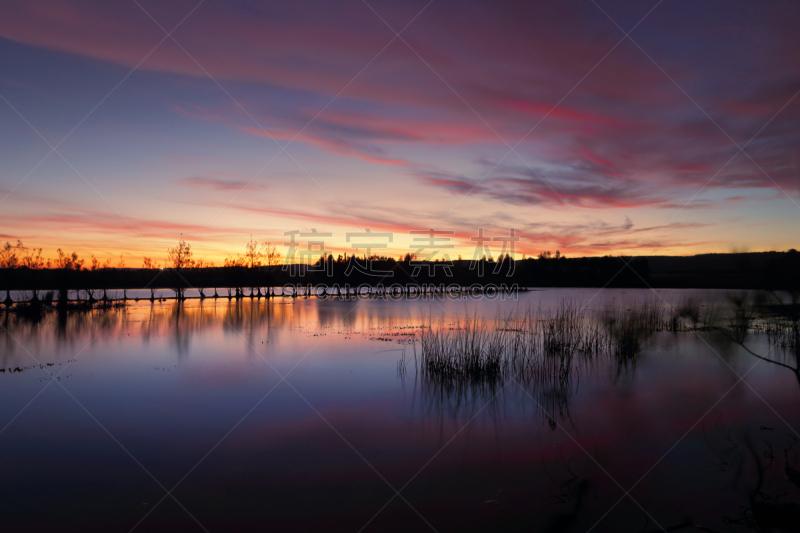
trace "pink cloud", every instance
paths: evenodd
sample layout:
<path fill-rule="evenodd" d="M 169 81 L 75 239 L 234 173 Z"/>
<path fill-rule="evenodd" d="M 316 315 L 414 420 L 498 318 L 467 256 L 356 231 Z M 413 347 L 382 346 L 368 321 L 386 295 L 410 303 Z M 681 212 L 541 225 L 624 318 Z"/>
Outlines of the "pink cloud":
<path fill-rule="evenodd" d="M 287 131 L 278 129 L 270 130 L 248 126 L 240 126 L 238 129 L 252 135 L 277 140 L 300 142 L 304 142 L 323 149 L 336 155 L 352 157 L 368 162 L 384 165 L 397 166 L 408 166 L 409 163 L 400 159 L 395 159 L 372 153 L 366 153 L 348 145 L 342 142 L 327 140 L 305 134 L 301 134 L 296 137 Z"/>
<path fill-rule="evenodd" d="M 594 164 L 609 168 L 614 168 L 615 164 L 607 159 L 602 158 L 594 154 L 588 150 L 580 150 L 579 154 Z"/>
<path fill-rule="evenodd" d="M 595 123 L 619 127 L 625 127 L 619 121 L 605 117 L 559 106 L 558 107 L 531 101 L 512 101 L 508 102 L 501 102 L 501 105 L 519 111 L 535 115 L 552 117 L 556 119 L 572 121 Z"/>
<path fill-rule="evenodd" d="M 93 233 L 135 239 L 146 238 L 159 239 L 163 238 L 178 239 L 181 235 L 188 240 L 194 235 L 204 230 L 204 234 L 217 236 L 234 234 L 243 235 L 248 233 L 248 229 L 223 227 L 213 225 L 206 228 L 201 224 L 183 223 L 153 219 L 147 219 L 130 216 L 121 217 L 115 214 L 88 211 L 83 213 L 71 214 L 67 213 L 23 216 L 0 216 L 3 223 L 9 226 L 17 226 L 21 225 L 28 229 L 35 227 L 46 229 L 57 228 L 62 231 L 68 231 L 72 233 Z"/>

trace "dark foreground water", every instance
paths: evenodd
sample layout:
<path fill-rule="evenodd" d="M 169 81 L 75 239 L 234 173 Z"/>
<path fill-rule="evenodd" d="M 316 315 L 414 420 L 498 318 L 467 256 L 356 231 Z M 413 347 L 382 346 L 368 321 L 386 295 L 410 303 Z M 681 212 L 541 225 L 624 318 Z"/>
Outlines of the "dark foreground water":
<path fill-rule="evenodd" d="M 660 333 L 648 339 L 639 356 L 629 361 L 576 358 L 568 378 L 535 384 L 506 379 L 503 383 L 451 386 L 423 378 L 414 370 L 414 329 L 430 320 L 450 324 L 466 314 L 490 315 L 555 304 L 565 296 L 587 302 L 592 311 L 646 297 L 647 292 L 586 290 L 545 290 L 518 295 L 518 300 L 366 301 L 297 300 L 137 303 L 123 309 L 48 316 L 39 324 L 5 315 L 0 337 L 0 465 L 0 531 L 527 531 L 798 530 L 800 494 L 800 382 L 795 371 L 770 361 L 797 367 L 795 357 L 752 332 L 741 346 L 720 332 Z M 660 291 L 672 303 L 691 294 L 706 301 L 725 299 L 723 292 Z M 404 358 L 409 361 L 404 374 L 397 365 Z"/>

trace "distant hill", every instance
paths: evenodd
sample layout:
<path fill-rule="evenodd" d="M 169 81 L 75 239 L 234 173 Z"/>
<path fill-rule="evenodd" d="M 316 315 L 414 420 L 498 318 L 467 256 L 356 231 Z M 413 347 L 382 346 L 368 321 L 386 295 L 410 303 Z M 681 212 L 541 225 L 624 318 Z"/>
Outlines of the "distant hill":
<path fill-rule="evenodd" d="M 649 281 L 653 286 L 668 287 L 749 288 L 776 289 L 780 288 L 795 289 L 799 287 L 800 271 L 800 256 L 795 249 L 787 252 L 768 252 L 703 254 L 692 256 L 643 256 L 649 267 Z"/>

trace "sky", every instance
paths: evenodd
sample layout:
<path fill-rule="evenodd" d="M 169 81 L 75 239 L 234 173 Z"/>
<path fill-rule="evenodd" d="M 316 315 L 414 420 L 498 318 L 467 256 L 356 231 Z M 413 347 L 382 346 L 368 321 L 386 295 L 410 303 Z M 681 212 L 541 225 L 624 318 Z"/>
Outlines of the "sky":
<path fill-rule="evenodd" d="M 434 229 L 452 240 L 451 256 L 472 257 L 480 227 L 491 237 L 520 236 L 514 250 L 516 257 L 558 250 L 567 257 L 609 255 L 687 255 L 712 252 L 782 250 L 798 247 L 800 204 L 800 4 L 793 1 L 576 1 L 508 2 L 355 0 L 278 2 L 195 0 L 76 1 L 6 0 L 0 6 L 0 239 L 38 248 L 53 257 L 57 248 L 138 266 L 144 256 L 160 260 L 180 239 L 191 243 L 196 256 L 219 263 L 228 255 L 242 253 L 248 240 L 269 241 L 285 253 L 290 231 L 331 233 L 322 239 L 332 253 L 364 253 L 365 238 L 346 235 L 370 229 L 393 237 L 370 237 L 378 252 L 397 256 L 420 248 L 409 231 Z M 500 253 L 502 240 L 490 243 L 491 254 Z"/>

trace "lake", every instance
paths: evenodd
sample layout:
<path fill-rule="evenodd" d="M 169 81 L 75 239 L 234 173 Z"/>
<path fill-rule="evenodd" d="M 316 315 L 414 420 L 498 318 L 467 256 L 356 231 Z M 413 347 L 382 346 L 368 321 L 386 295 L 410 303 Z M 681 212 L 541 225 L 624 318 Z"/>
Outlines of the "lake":
<path fill-rule="evenodd" d="M 37 323 L 5 313 L 0 336 L 0 521 L 3 531 L 635 531 L 689 530 L 736 531 L 798 528 L 800 496 L 800 384 L 795 353 L 774 344 L 755 327 L 740 344 L 722 330 L 663 331 L 647 336 L 634 358 L 574 357 L 565 375 L 536 382 L 506 376 L 500 380 L 443 382 L 418 371 L 421 347 L 416 336 L 424 325 L 450 330 L 468 317 L 523 316 L 526 310 L 554 308 L 565 299 L 580 303 L 591 316 L 653 297 L 666 306 L 692 297 L 708 306 L 728 302 L 726 291 L 648 290 L 545 289 L 495 297 L 458 295 L 450 298 L 213 300 L 138 302 L 117 309 L 48 314 Z"/>

